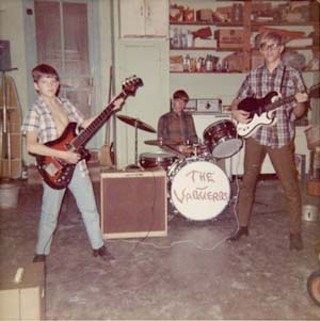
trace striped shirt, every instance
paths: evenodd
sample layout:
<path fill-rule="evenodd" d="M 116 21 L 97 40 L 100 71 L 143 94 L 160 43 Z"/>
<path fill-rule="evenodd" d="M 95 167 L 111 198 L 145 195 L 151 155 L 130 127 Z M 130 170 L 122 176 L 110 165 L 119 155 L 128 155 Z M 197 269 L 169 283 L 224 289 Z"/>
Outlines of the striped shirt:
<path fill-rule="evenodd" d="M 59 138 L 59 134 L 50 109 L 47 105 L 43 97 L 39 96 L 36 101 L 28 111 L 25 117 L 22 125 L 21 130 L 24 135 L 28 132 L 36 132 L 37 134 L 38 142 L 42 144 L 55 140 Z M 68 99 L 63 98 L 59 98 L 60 102 L 66 113 L 68 118 L 69 122 L 75 122 L 81 124 L 84 120 L 83 116 Z M 83 174 L 87 174 L 88 171 L 85 160 L 81 160 L 80 163 L 80 169 Z"/>
<path fill-rule="evenodd" d="M 198 142 L 198 138 L 196 132 L 194 122 L 192 115 L 186 112 L 182 112 L 180 116 L 174 112 L 168 112 L 160 117 L 158 124 L 158 139 L 169 140 L 179 143 L 194 143 Z"/>
<path fill-rule="evenodd" d="M 260 66 L 250 72 L 243 83 L 238 92 L 237 97 L 240 101 L 248 97 L 253 97 L 257 99 L 260 99 L 264 97 L 270 92 L 277 91 L 275 92 L 281 93 L 282 98 L 293 96 L 297 93 L 307 91 L 301 75 L 297 70 L 289 66 L 285 66 L 281 62 L 271 74 L 265 65 Z M 273 126 L 261 126 L 252 136 L 259 144 L 271 147 L 272 148 L 279 148 L 288 144 L 293 140 L 294 134 L 294 125 L 293 121 L 295 117 L 292 112 L 297 103 L 295 100 L 293 102 L 284 104 L 275 110 L 275 114 L 277 121 Z"/>

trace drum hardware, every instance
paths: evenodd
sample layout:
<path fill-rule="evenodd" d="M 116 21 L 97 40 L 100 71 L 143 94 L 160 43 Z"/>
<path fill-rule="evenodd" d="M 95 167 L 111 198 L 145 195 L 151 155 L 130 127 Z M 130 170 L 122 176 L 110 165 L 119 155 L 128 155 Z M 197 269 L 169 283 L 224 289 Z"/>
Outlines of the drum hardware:
<path fill-rule="evenodd" d="M 143 142 L 147 144 L 148 145 L 152 145 L 161 147 L 162 146 L 170 146 L 179 145 L 179 143 L 169 140 L 164 140 L 160 139 L 158 140 L 147 140 Z"/>
<path fill-rule="evenodd" d="M 242 148 L 243 142 L 241 138 L 237 134 L 236 126 L 232 121 L 228 120 L 220 120 L 208 126 L 204 131 L 203 136 L 205 144 L 207 145 L 213 157 L 218 159 L 231 157 L 235 154 Z"/>
<path fill-rule="evenodd" d="M 141 169 L 140 165 L 138 163 L 138 129 L 153 133 L 156 133 L 156 130 L 154 128 L 138 119 L 123 115 L 117 115 L 117 118 L 129 125 L 134 127 L 135 129 L 135 163 L 127 166 L 128 169 L 133 169 L 138 168 L 136 169 Z"/>
<path fill-rule="evenodd" d="M 185 157 L 185 154 L 179 150 L 180 143 L 174 141 L 168 140 L 159 139 L 157 140 L 149 140 L 145 141 L 146 144 L 155 146 L 164 147 L 168 150 L 168 149 L 172 151 L 175 155 L 179 155 L 181 157 Z"/>

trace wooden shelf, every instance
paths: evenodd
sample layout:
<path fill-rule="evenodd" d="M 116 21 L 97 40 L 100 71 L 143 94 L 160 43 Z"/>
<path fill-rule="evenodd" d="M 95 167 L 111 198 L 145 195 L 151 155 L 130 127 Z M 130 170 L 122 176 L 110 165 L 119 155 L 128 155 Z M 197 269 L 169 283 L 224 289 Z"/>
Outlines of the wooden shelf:
<path fill-rule="evenodd" d="M 187 72 L 181 71 L 182 72 L 178 71 L 170 71 L 171 74 L 241 74 L 244 72 L 238 71 L 218 71 L 202 72 L 191 72 L 185 71 Z"/>
<path fill-rule="evenodd" d="M 241 51 L 244 49 L 240 47 L 226 48 L 208 47 L 170 47 L 170 50 L 180 50 L 189 51 L 187 50 L 194 51 L 216 51 L 220 52 L 229 51 Z"/>

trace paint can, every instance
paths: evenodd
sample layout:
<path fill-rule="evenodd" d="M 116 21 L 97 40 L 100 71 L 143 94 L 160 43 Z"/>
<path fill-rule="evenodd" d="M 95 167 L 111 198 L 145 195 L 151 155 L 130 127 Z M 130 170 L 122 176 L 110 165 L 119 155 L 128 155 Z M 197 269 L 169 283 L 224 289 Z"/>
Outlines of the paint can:
<path fill-rule="evenodd" d="M 318 211 L 318 207 L 313 205 L 309 205 L 309 204 L 307 205 L 303 205 L 302 210 L 302 217 L 304 221 L 313 222 L 314 222 L 318 221 L 319 217 Z"/>

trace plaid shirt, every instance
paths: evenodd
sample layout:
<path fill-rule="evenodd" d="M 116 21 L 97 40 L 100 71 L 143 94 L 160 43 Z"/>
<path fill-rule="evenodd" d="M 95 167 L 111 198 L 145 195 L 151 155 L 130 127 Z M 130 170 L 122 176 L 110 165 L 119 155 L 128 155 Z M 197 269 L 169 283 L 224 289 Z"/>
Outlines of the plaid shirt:
<path fill-rule="evenodd" d="M 174 112 L 168 112 L 160 117 L 158 124 L 158 139 L 169 140 L 174 141 L 180 143 L 194 143 L 198 142 L 198 138 L 196 132 L 194 122 L 192 115 L 186 112 L 182 112 L 180 116 Z"/>
<path fill-rule="evenodd" d="M 22 125 L 21 130 L 24 135 L 28 132 L 37 132 L 38 142 L 42 144 L 55 140 L 59 138 L 59 134 L 56 127 L 52 114 L 49 108 L 42 97 L 39 95 L 36 101 L 28 112 L 24 120 Z M 84 121 L 83 115 L 72 105 L 70 101 L 64 98 L 59 98 L 60 102 L 65 110 L 68 118 L 69 122 L 76 122 L 80 124 Z M 87 174 L 88 171 L 85 160 L 81 160 L 80 163 L 80 169 L 83 174 Z"/>
<path fill-rule="evenodd" d="M 247 97 L 253 97 L 259 99 L 263 98 L 270 92 L 275 91 L 281 94 L 283 98 L 294 95 L 299 92 L 304 92 L 306 89 L 301 74 L 295 69 L 289 66 L 285 66 L 281 63 L 271 74 L 265 65 L 261 65 L 249 73 L 239 90 L 237 96 L 240 101 Z M 295 100 L 293 102 L 284 104 L 275 110 L 275 115 L 278 121 L 272 126 L 261 126 L 252 136 L 259 144 L 271 147 L 272 148 L 280 148 L 290 143 L 294 136 L 294 126 L 293 121 L 295 118 L 292 112 L 296 104 Z M 280 88 L 282 80 L 283 78 L 282 88 Z"/>

